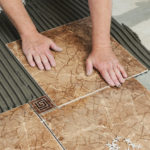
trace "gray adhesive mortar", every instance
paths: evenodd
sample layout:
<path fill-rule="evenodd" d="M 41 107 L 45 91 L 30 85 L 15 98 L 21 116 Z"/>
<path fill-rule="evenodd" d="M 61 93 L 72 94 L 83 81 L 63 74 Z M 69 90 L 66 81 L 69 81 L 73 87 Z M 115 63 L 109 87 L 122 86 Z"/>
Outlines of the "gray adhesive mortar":
<path fill-rule="evenodd" d="M 45 95 L 45 93 L 34 80 L 25 69 L 21 64 L 6 46 L 1 42 L 0 43 L 0 113 L 5 111 L 11 109 L 29 102 L 30 101 L 39 97 Z"/>
<path fill-rule="evenodd" d="M 26 0 L 26 3 L 25 8 L 26 8 L 34 23 L 39 31 L 40 32 L 59 26 L 79 19 L 86 17 L 90 15 L 88 5 L 88 0 L 80 0 L 82 1 L 76 0 L 68 0 L 70 1 L 62 0 L 57 0 L 53 1 L 45 0 Z M 122 45 L 133 55 L 140 61 L 148 68 L 150 68 L 150 52 L 141 44 L 140 40 L 136 34 L 130 29 L 125 25 L 122 25 L 117 22 L 114 18 L 112 18 L 111 31 L 112 36 Z M 0 29 L 1 33 L 0 36 L 0 40 L 4 42 L 5 43 L 11 42 L 17 39 L 19 39 L 19 36 L 16 30 L 10 22 L 4 12 L 0 14 Z"/>
<path fill-rule="evenodd" d="M 46 94 L 44 92 L 25 69 L 16 58 L 5 45 L 5 44 L 13 41 L 19 39 L 19 36 L 16 30 L 8 19 L 3 11 L 0 15 L 0 113 L 23 104 L 42 96 Z M 81 19 L 90 15 L 88 5 L 88 0 L 68 0 L 70 1 L 62 0 L 57 0 L 53 1 L 45 0 L 26 0 L 26 5 L 25 7 L 30 15 L 38 30 L 41 32 L 76 20 Z M 150 68 L 150 55 L 147 49 L 141 44 L 140 40 L 136 34 L 130 30 L 127 26 L 119 24 L 113 17 L 112 19 L 111 28 L 111 32 L 112 36 L 143 64 L 148 68 Z M 141 77 L 136 77 L 139 78 Z"/>

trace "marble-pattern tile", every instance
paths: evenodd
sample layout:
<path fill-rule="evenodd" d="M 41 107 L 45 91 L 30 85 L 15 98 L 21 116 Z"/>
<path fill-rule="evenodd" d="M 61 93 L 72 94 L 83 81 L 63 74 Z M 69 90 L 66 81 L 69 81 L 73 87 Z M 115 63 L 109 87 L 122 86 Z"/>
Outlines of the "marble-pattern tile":
<path fill-rule="evenodd" d="M 96 90 L 104 87 L 107 85 L 98 72 L 94 71 L 94 73 L 90 76 L 86 76 L 85 69 L 85 61 L 91 49 L 91 30 L 92 26 L 91 23 L 90 18 L 84 18 L 84 19 L 59 27 L 49 30 L 43 33 L 45 35 L 54 40 L 57 44 L 63 48 L 63 51 L 59 53 L 57 52 L 53 52 L 56 62 L 57 66 L 49 71 L 41 71 L 36 68 L 30 67 L 25 58 L 21 50 L 21 45 L 20 41 L 12 42 L 7 45 L 13 53 L 20 61 L 32 76 L 54 102 L 57 106 L 65 103 L 71 100 L 87 94 Z M 117 42 L 111 37 L 113 50 L 117 56 L 119 60 L 124 67 L 128 74 L 128 76 L 132 76 L 142 72 L 147 69 L 142 65 L 133 57 Z"/>
<path fill-rule="evenodd" d="M 51 134 L 46 128 L 40 121 L 40 120 L 32 110 L 28 104 L 26 104 L 24 105 L 19 107 L 11 110 L 4 113 L 0 114 L 0 150 L 61 150 L 61 148 L 55 140 Z"/>
<path fill-rule="evenodd" d="M 121 88 L 108 88 L 97 93 L 60 108 L 42 115 L 42 118 L 45 119 L 49 126 L 67 150 L 108 150 L 107 143 L 112 143 L 112 141 L 115 137 L 120 136 L 123 138 L 128 138 L 136 145 L 141 144 L 141 150 L 146 150 L 150 149 L 150 94 L 137 80 L 133 79 L 128 79 L 125 83 Z M 120 149 L 123 150 L 127 149 L 127 145 L 119 141 Z M 137 148 L 133 150 L 138 150 Z"/>

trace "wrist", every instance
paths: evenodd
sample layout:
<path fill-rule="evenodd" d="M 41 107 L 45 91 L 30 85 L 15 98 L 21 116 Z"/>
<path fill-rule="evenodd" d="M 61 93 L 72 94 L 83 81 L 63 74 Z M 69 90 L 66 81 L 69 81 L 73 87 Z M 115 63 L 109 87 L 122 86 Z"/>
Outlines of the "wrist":
<path fill-rule="evenodd" d="M 108 45 L 96 45 L 98 46 L 94 45 L 92 48 L 91 54 L 94 55 L 99 55 L 100 54 L 101 55 L 110 54 L 114 51 L 112 51 L 112 47 L 111 44 L 106 44 Z"/>
<path fill-rule="evenodd" d="M 111 41 L 109 40 L 107 41 L 101 41 L 93 42 L 92 45 L 92 51 L 103 51 L 103 49 L 105 50 L 109 50 L 107 51 L 111 50 L 112 45 L 111 47 Z"/>
<path fill-rule="evenodd" d="M 92 38 L 92 46 L 95 47 L 103 47 L 101 46 L 106 47 L 107 47 L 111 45 L 111 42 L 110 35 L 98 35 L 100 36 L 93 35 Z"/>
<path fill-rule="evenodd" d="M 29 31 L 20 33 L 20 36 L 22 40 L 28 38 L 34 37 L 38 35 L 40 33 L 35 29 L 31 29 L 33 30 L 27 30 Z"/>

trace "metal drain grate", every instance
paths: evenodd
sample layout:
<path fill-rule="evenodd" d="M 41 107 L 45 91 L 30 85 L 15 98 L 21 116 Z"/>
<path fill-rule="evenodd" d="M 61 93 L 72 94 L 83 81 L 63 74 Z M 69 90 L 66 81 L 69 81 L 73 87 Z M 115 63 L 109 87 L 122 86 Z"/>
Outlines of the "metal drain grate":
<path fill-rule="evenodd" d="M 47 96 L 43 96 L 35 100 L 32 100 L 30 103 L 32 107 L 36 112 L 40 114 L 41 113 L 45 112 L 53 108 L 55 108 L 54 103 L 53 105 L 51 101 Z"/>
<path fill-rule="evenodd" d="M 0 15 L 0 113 L 24 104 L 44 95 L 46 94 L 43 91 L 33 79 L 20 63 L 15 57 L 7 48 L 4 43 L 11 42 L 20 38 L 16 30 L 8 19 L 3 11 Z M 89 16 L 88 0 L 54 0 L 26 0 L 26 8 L 37 28 L 40 32 L 49 29 L 83 18 Z M 141 43 L 137 35 L 133 32 L 127 26 L 119 24 L 114 18 L 112 18 L 111 31 L 112 36 L 132 54 L 148 68 L 150 68 L 150 53 Z"/>

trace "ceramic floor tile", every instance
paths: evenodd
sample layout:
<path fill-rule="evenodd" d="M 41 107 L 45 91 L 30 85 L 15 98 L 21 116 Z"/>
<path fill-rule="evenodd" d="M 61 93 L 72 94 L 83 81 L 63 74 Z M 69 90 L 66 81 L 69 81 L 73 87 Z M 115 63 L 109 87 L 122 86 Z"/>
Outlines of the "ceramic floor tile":
<path fill-rule="evenodd" d="M 85 18 L 85 19 L 74 22 L 70 24 L 55 28 L 56 29 L 49 30 L 43 33 L 45 35 L 53 39 L 57 44 L 63 48 L 63 51 L 59 53 L 53 52 L 57 65 L 57 66 L 49 71 L 41 71 L 36 68 L 30 67 L 25 58 L 21 50 L 21 45 L 20 41 L 13 42 L 8 44 L 9 48 L 20 61 L 29 72 L 32 76 L 45 91 L 54 102 L 56 105 L 60 105 L 71 100 L 87 94 L 94 91 L 107 85 L 104 81 L 96 71 L 89 77 L 85 75 L 85 61 L 91 49 L 91 23 L 90 18 Z M 134 58 L 120 45 L 111 37 L 113 50 L 117 56 L 121 63 L 125 68 L 128 74 L 128 76 L 132 76 L 141 73 L 147 69 L 142 65 Z"/>
<path fill-rule="evenodd" d="M 117 144 L 121 146 L 120 150 L 124 150 L 127 149 L 127 144 L 123 143 L 124 139 L 127 138 L 129 139 L 137 146 L 141 145 L 141 150 L 146 150 L 150 149 L 150 94 L 139 82 L 134 79 L 131 79 L 126 81 L 124 85 L 120 88 L 109 88 L 80 100 L 56 110 L 42 115 L 43 118 L 45 119 L 49 126 L 67 150 L 108 150 L 107 143 L 111 143 L 114 138 L 119 136 L 123 139 Z M 138 150 L 136 147 L 134 150 Z"/>
<path fill-rule="evenodd" d="M 19 107 L 11 110 L 4 113 L 0 114 L 0 150 L 36 150 L 61 150 L 61 149 L 55 140 L 50 133 L 46 128 L 40 121 L 40 120 L 31 109 L 29 105 L 27 104 L 24 105 Z"/>

